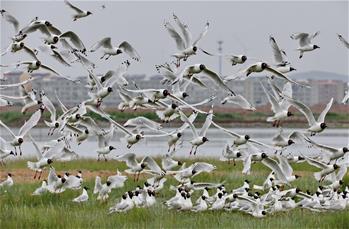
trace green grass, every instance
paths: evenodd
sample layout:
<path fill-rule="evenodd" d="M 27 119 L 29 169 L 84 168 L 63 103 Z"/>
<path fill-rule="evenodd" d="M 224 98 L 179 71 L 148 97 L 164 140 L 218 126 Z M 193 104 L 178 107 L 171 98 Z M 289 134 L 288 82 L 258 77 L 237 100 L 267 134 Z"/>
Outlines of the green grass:
<path fill-rule="evenodd" d="M 259 112 L 247 112 L 243 114 L 234 112 L 220 112 L 215 114 L 214 120 L 219 123 L 233 123 L 242 125 L 246 125 L 258 123 L 259 126 L 270 126 L 271 124 L 265 121 L 267 117 L 271 115 L 271 112 L 267 113 Z M 141 115 L 157 122 L 161 122 L 155 113 L 151 111 L 138 111 L 134 112 L 128 111 L 122 112 L 116 111 L 112 111 L 107 113 L 109 113 L 113 119 L 119 122 L 125 122 L 129 119 L 137 117 Z M 0 119 L 5 123 L 10 126 L 21 126 L 25 121 L 29 119 L 31 113 L 22 114 L 18 111 L 2 111 L 0 114 Z M 326 117 L 326 121 L 330 127 L 345 128 L 349 126 L 349 118 L 348 114 L 344 113 L 339 113 L 329 112 Z M 296 124 L 299 127 L 303 127 L 307 120 L 301 114 L 297 113 L 295 116 L 291 117 L 288 122 L 282 123 L 286 126 L 295 127 Z M 104 118 L 97 114 L 92 112 L 88 112 L 88 116 L 99 122 L 105 122 Z M 199 114 L 195 122 L 205 122 L 206 116 L 202 114 Z M 43 119 L 48 120 L 49 118 L 49 113 L 45 112 L 43 115 Z M 170 123 L 174 123 L 179 126 L 182 122 L 178 119 L 177 119 Z M 40 122 L 39 125 L 44 126 L 43 122 Z M 316 118 L 320 114 L 315 114 Z M 58 112 L 58 116 L 62 113 Z"/>
<path fill-rule="evenodd" d="M 157 205 L 147 209 L 134 209 L 126 213 L 120 214 L 107 215 L 107 209 L 116 202 L 125 191 L 134 189 L 138 184 L 142 185 L 146 177 L 141 177 L 140 182 L 134 182 L 130 176 L 126 182 L 124 188 L 113 190 L 107 203 L 96 202 L 96 197 L 91 194 L 94 184 L 94 178 L 85 178 L 85 185 L 89 187 L 90 200 L 86 203 L 76 204 L 70 201 L 82 191 L 67 190 L 63 193 L 55 195 L 49 193 L 42 196 L 33 196 L 29 195 L 41 184 L 38 180 L 34 183 L 26 181 L 16 184 L 5 192 L 0 190 L 0 228 L 346 228 L 349 224 L 349 210 L 335 212 L 315 213 L 308 210 L 299 209 L 270 215 L 263 219 L 257 219 L 239 212 L 209 211 L 200 213 L 180 212 L 168 209 L 161 203 L 175 194 L 168 189 L 169 185 L 177 183 L 170 177 L 165 187 L 157 197 Z M 217 165 L 217 170 L 212 174 L 201 174 L 194 179 L 197 183 L 201 181 L 220 182 L 225 181 L 225 185 L 228 191 L 241 185 L 244 179 L 248 179 L 254 184 L 261 184 L 269 172 L 268 168 L 260 164 L 253 164 L 251 175 L 245 176 L 241 174 L 242 166 L 239 162 L 236 166 L 211 159 L 203 159 L 201 160 Z M 69 171 L 73 172 L 81 168 L 85 174 L 89 171 L 102 173 L 108 171 L 124 170 L 126 165 L 114 161 L 98 162 L 91 160 L 81 160 L 64 163 L 53 163 L 56 170 L 60 172 Z M 292 165 L 297 173 L 303 176 L 293 184 L 303 190 L 316 191 L 317 184 L 311 173 L 317 170 L 305 163 Z M 26 161 L 13 161 L 8 163 L 6 167 L 0 168 L 1 173 L 12 172 L 16 183 L 16 171 L 28 172 L 31 176 L 31 171 L 25 169 Z M 194 194 L 192 200 L 196 200 L 200 192 Z M 349 184 L 349 179 L 346 175 L 345 184 Z M 195 161 L 185 160 L 188 165 Z M 101 180 L 106 181 L 103 175 Z"/>

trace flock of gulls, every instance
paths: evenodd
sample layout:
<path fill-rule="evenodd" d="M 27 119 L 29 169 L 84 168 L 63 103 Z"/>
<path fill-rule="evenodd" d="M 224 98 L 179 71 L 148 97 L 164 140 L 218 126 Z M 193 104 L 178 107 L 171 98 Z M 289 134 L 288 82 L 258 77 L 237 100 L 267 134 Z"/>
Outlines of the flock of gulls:
<path fill-rule="evenodd" d="M 96 136 L 98 140 L 98 147 L 96 151 L 98 158 L 106 160 L 111 151 L 119 149 L 110 143 L 117 131 L 124 133 L 120 144 L 126 144 L 129 149 L 134 145 L 147 138 L 167 138 L 168 150 L 161 160 L 161 166 L 150 155 L 138 160 L 133 152 L 122 153 L 112 159 L 126 163 L 127 169 L 105 178 L 96 177 L 93 193 L 99 201 L 106 201 L 113 190 L 123 187 L 129 175 L 137 182 L 141 174 L 149 175 L 146 182 L 123 194 L 120 199 L 109 209 L 109 213 L 126 212 L 134 208 L 149 208 L 157 202 L 157 196 L 165 187 L 173 190 L 174 196 L 164 202 L 168 209 L 196 212 L 214 210 L 241 211 L 256 217 L 261 217 L 280 211 L 288 211 L 295 208 L 303 208 L 318 212 L 340 210 L 349 207 L 349 188 L 342 183 L 349 164 L 344 158 L 349 151 L 347 147 L 337 148 L 316 142 L 311 137 L 326 130 L 326 115 L 331 108 L 333 99 L 329 101 L 320 115 L 316 119 L 310 108 L 301 102 L 292 98 L 292 85 L 299 87 L 310 87 L 293 80 L 286 75 L 295 69 L 287 59 L 286 52 L 280 48 L 273 36 L 269 37 L 275 63 L 263 61 L 252 62 L 245 69 L 228 76 L 221 76 L 202 63 L 184 66 L 182 65 L 194 55 L 222 56 L 234 66 L 243 65 L 251 60 L 245 55 L 213 54 L 198 45 L 209 31 L 210 23 L 204 23 L 202 32 L 194 40 L 188 26 L 173 14 L 173 23 L 165 21 L 164 28 L 175 42 L 178 52 L 174 53 L 168 62 L 155 66 L 158 73 L 164 77 L 161 81 L 162 89 L 139 88 L 135 83 L 128 82 L 126 75 L 129 67 L 142 59 L 132 44 L 126 41 L 114 46 L 111 37 L 103 38 L 87 49 L 81 38 L 73 31 L 63 31 L 50 21 L 36 17 L 22 28 L 17 19 L 7 11 L 1 9 L 2 19 L 13 25 L 15 32 L 10 44 L 1 56 L 23 52 L 28 53 L 28 59 L 14 64 L 17 68 L 26 68 L 27 72 L 48 71 L 59 77 L 79 83 L 70 78 L 62 76 L 58 72 L 41 61 L 50 56 L 64 66 L 81 65 L 86 70 L 89 99 L 73 107 L 66 107 L 56 95 L 58 106 L 54 105 L 44 91 L 33 88 L 32 81 L 38 80 L 28 74 L 23 74 L 17 84 L 7 84 L 4 75 L 0 88 L 19 87 L 21 97 L 0 94 L 0 106 L 5 107 L 23 101 L 22 114 L 34 109 L 31 116 L 16 133 L 0 120 L 1 131 L 7 131 L 12 138 L 7 141 L 0 137 L 0 155 L 2 163 L 9 156 L 22 155 L 21 145 L 28 140 L 35 146 L 37 161 L 27 161 L 27 167 L 35 173 L 34 179 L 40 179 L 44 168 L 49 169 L 48 177 L 31 195 L 40 195 L 47 193 L 61 193 L 68 189 L 82 190 L 82 194 L 72 201 L 77 202 L 89 201 L 90 195 L 87 187 L 83 187 L 83 173 L 72 174 L 66 173 L 62 175 L 57 174 L 54 168 L 55 161 L 69 161 L 78 157 L 71 147 L 72 143 L 79 145 L 92 136 Z M 214 121 L 214 110 L 215 94 L 196 104 L 190 104 L 184 100 L 191 94 L 186 90 L 189 85 L 207 88 L 214 85 L 227 95 L 221 104 L 232 103 L 252 112 L 256 110 L 242 95 L 236 94 L 226 83 L 230 81 L 243 80 L 259 73 L 265 73 L 259 77 L 267 77 L 269 86 L 261 84 L 271 105 L 273 114 L 266 121 L 271 122 L 277 133 L 270 145 L 256 140 L 251 136 L 225 129 Z M 210 173 L 216 169 L 216 165 L 198 161 L 190 165 L 175 159 L 176 146 L 182 144 L 182 134 L 185 129 L 190 128 L 192 133 L 190 154 L 196 155 L 199 147 L 203 147 L 209 140 L 206 135 L 210 126 L 217 128 L 231 137 L 231 142 L 223 147 L 222 159 L 229 162 L 239 160 L 243 163 L 243 174 L 250 174 L 253 163 L 260 163 L 269 168 L 270 173 L 262 184 L 252 184 L 246 179 L 241 186 L 233 190 L 226 190 L 224 183 L 193 182 L 194 177 L 202 173 Z M 167 123 L 179 118 L 183 123 L 180 127 L 171 132 L 163 131 L 162 124 L 140 116 L 129 120 L 123 124 L 114 121 L 104 110 L 103 100 L 113 93 L 118 93 L 123 102 L 118 105 L 119 111 L 142 109 L 153 110 L 161 121 Z M 320 183 L 315 193 L 294 187 L 292 183 L 300 177 L 292 168 L 291 163 L 306 163 L 319 169 L 313 176 Z M 308 125 L 303 132 L 283 133 L 281 126 L 293 115 L 289 110 L 291 106 L 303 114 L 308 121 Z M 118 68 L 101 75 L 95 74 L 96 64 L 91 60 L 91 52 L 101 53 L 100 62 L 121 54 L 124 59 Z M 320 33 L 296 33 L 291 35 L 291 39 L 298 41 L 299 59 L 307 52 L 310 58 L 312 52 L 320 48 L 312 42 Z M 43 112 L 48 112 L 51 118 L 43 121 L 49 129 L 48 135 L 53 136 L 51 140 L 40 146 L 30 133 L 42 118 Z M 284 149 L 294 144 L 305 144 L 318 151 L 314 156 L 283 154 Z M 80 9 L 67 1 L 64 3 L 74 12 L 73 21 L 93 15 L 90 11 Z M 41 47 L 33 48 L 25 41 L 33 32 L 44 36 Z M 96 113 L 110 124 L 110 128 L 103 128 L 89 116 L 89 112 Z M 15 184 L 9 172 L 7 179 L 0 183 L 0 191 Z M 199 113 L 207 117 L 200 130 L 193 125 Z M 166 187 L 167 177 L 172 177 L 178 182 L 177 186 Z M 338 35 L 340 41 L 349 49 L 349 44 L 342 36 Z M 275 79 L 281 79 L 284 84 L 281 88 L 275 83 Z M 198 200 L 191 200 L 193 193 L 200 193 Z M 201 110 L 202 104 L 212 108 L 208 111 Z M 208 86 L 204 78 L 210 79 L 214 83 Z M 343 102 L 348 103 L 348 92 Z M 0 65 L 4 68 L 12 65 Z"/>

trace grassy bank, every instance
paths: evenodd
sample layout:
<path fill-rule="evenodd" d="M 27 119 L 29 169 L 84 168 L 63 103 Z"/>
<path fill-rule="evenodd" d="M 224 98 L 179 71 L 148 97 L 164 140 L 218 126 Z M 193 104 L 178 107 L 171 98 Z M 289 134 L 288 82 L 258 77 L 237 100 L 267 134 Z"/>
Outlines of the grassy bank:
<path fill-rule="evenodd" d="M 90 200 L 86 203 L 80 204 L 75 204 L 70 201 L 82 191 L 67 191 L 58 195 L 48 194 L 36 197 L 30 195 L 41 182 L 32 180 L 33 173 L 26 168 L 26 161 L 12 161 L 0 169 L 2 179 L 8 171 L 13 173 L 16 184 L 6 191 L 0 190 L 0 228 L 267 228 L 346 228 L 349 223 L 349 210 L 336 212 L 316 213 L 306 210 L 299 209 L 267 216 L 263 219 L 257 219 L 239 212 L 209 211 L 201 213 L 181 212 L 166 209 L 162 202 L 174 195 L 173 191 L 169 191 L 169 185 L 177 183 L 170 177 L 161 193 L 157 197 L 157 205 L 147 209 L 134 209 L 125 214 L 107 215 L 107 209 L 115 203 L 125 191 L 134 189 L 137 184 L 141 185 L 148 176 L 141 176 L 140 182 L 134 182 L 130 176 L 126 182 L 124 188 L 113 190 L 107 203 L 101 203 L 91 194 L 94 184 L 94 176 L 100 175 L 104 183 L 106 176 L 110 175 L 118 169 L 122 171 L 126 166 L 122 163 L 113 161 L 103 162 L 97 162 L 93 160 L 81 160 L 64 163 L 54 163 L 57 172 L 62 173 L 66 171 L 74 173 L 80 168 L 83 172 L 85 185 L 89 187 Z M 245 176 L 241 174 L 242 165 L 239 163 L 235 166 L 227 163 L 209 159 L 204 160 L 217 166 L 217 170 L 211 174 L 200 174 L 194 181 L 221 182 L 225 181 L 225 185 L 228 191 L 240 186 L 244 179 L 249 179 L 254 184 L 262 183 L 270 170 L 260 164 L 253 165 L 251 175 Z M 315 191 L 317 184 L 311 174 L 317 170 L 305 163 L 293 165 L 295 172 L 303 176 L 293 184 L 303 190 Z M 184 160 L 188 164 L 192 163 L 197 160 Z M 349 177 L 345 176 L 345 183 L 349 184 Z M 198 196 L 200 192 L 192 197 L 193 202 Z M 47 176 L 47 172 L 43 175 Z"/>
<path fill-rule="evenodd" d="M 254 127 L 258 126 L 263 127 L 271 127 L 272 123 L 267 123 L 266 120 L 271 114 L 262 112 L 216 112 L 214 119 L 217 123 L 228 124 L 234 124 L 234 126 Z M 131 112 L 127 111 L 123 112 L 112 111 L 108 112 L 114 120 L 122 123 L 127 121 L 128 119 L 137 117 L 141 115 L 157 122 L 161 122 L 155 113 L 150 111 L 138 112 Z M 0 120 L 1 120 L 8 125 L 14 127 L 19 127 L 30 117 L 31 113 L 27 113 L 24 115 L 17 111 L 0 111 Z M 326 117 L 326 121 L 330 128 L 349 128 L 349 115 L 346 113 L 335 113 L 329 112 Z M 307 123 L 306 119 L 300 114 L 296 114 L 283 123 L 283 126 L 288 127 L 304 127 Z M 87 115 L 91 117 L 102 125 L 106 125 L 105 120 L 100 116 L 94 113 L 90 112 Z M 202 114 L 199 114 L 195 122 L 197 123 L 204 122 L 206 116 Z M 181 120 L 177 119 L 166 125 L 176 126 L 181 124 Z M 48 120 L 50 117 L 48 112 L 43 113 L 43 119 Z M 45 126 L 43 122 L 39 122 L 39 126 Z M 315 114 L 316 118 L 320 114 Z M 59 116 L 62 113 L 58 113 Z"/>

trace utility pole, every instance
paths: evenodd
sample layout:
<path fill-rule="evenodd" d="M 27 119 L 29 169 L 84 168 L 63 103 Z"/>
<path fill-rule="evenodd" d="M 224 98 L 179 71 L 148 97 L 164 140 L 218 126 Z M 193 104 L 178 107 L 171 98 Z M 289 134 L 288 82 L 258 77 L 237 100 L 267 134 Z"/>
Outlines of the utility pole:
<path fill-rule="evenodd" d="M 220 54 L 218 57 L 219 70 L 219 74 L 221 77 L 222 73 L 222 57 Z M 222 46 L 223 42 L 224 41 L 220 40 L 216 43 L 218 43 L 218 53 L 221 54 L 222 54 Z"/>

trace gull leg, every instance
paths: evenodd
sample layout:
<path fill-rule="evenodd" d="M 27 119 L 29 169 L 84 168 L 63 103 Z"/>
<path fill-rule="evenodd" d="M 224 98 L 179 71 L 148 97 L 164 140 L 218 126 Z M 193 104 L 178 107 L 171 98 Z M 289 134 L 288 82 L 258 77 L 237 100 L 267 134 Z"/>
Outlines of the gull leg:
<path fill-rule="evenodd" d="M 103 59 L 106 55 L 105 53 L 100 59 Z"/>
<path fill-rule="evenodd" d="M 104 153 L 103 156 L 105 160 L 106 162 L 107 160 L 107 159 Z"/>
<path fill-rule="evenodd" d="M 191 155 L 193 150 L 194 146 L 192 146 L 189 154 Z"/>
<path fill-rule="evenodd" d="M 196 146 L 195 148 L 194 155 L 196 155 L 198 147 Z"/>
<path fill-rule="evenodd" d="M 233 165 L 236 166 L 236 162 L 234 157 L 233 161 Z"/>
<path fill-rule="evenodd" d="M 21 146 L 18 147 L 20 152 L 20 156 L 22 156 L 22 153 Z"/>
<path fill-rule="evenodd" d="M 44 171 L 40 171 L 39 174 L 38 180 L 42 179 L 41 178 L 42 172 Z"/>
<path fill-rule="evenodd" d="M 33 179 L 36 179 L 37 171 L 35 171 L 35 175 L 34 175 Z"/>
<path fill-rule="evenodd" d="M 100 161 L 100 154 L 98 154 L 98 158 L 97 161 Z"/>

